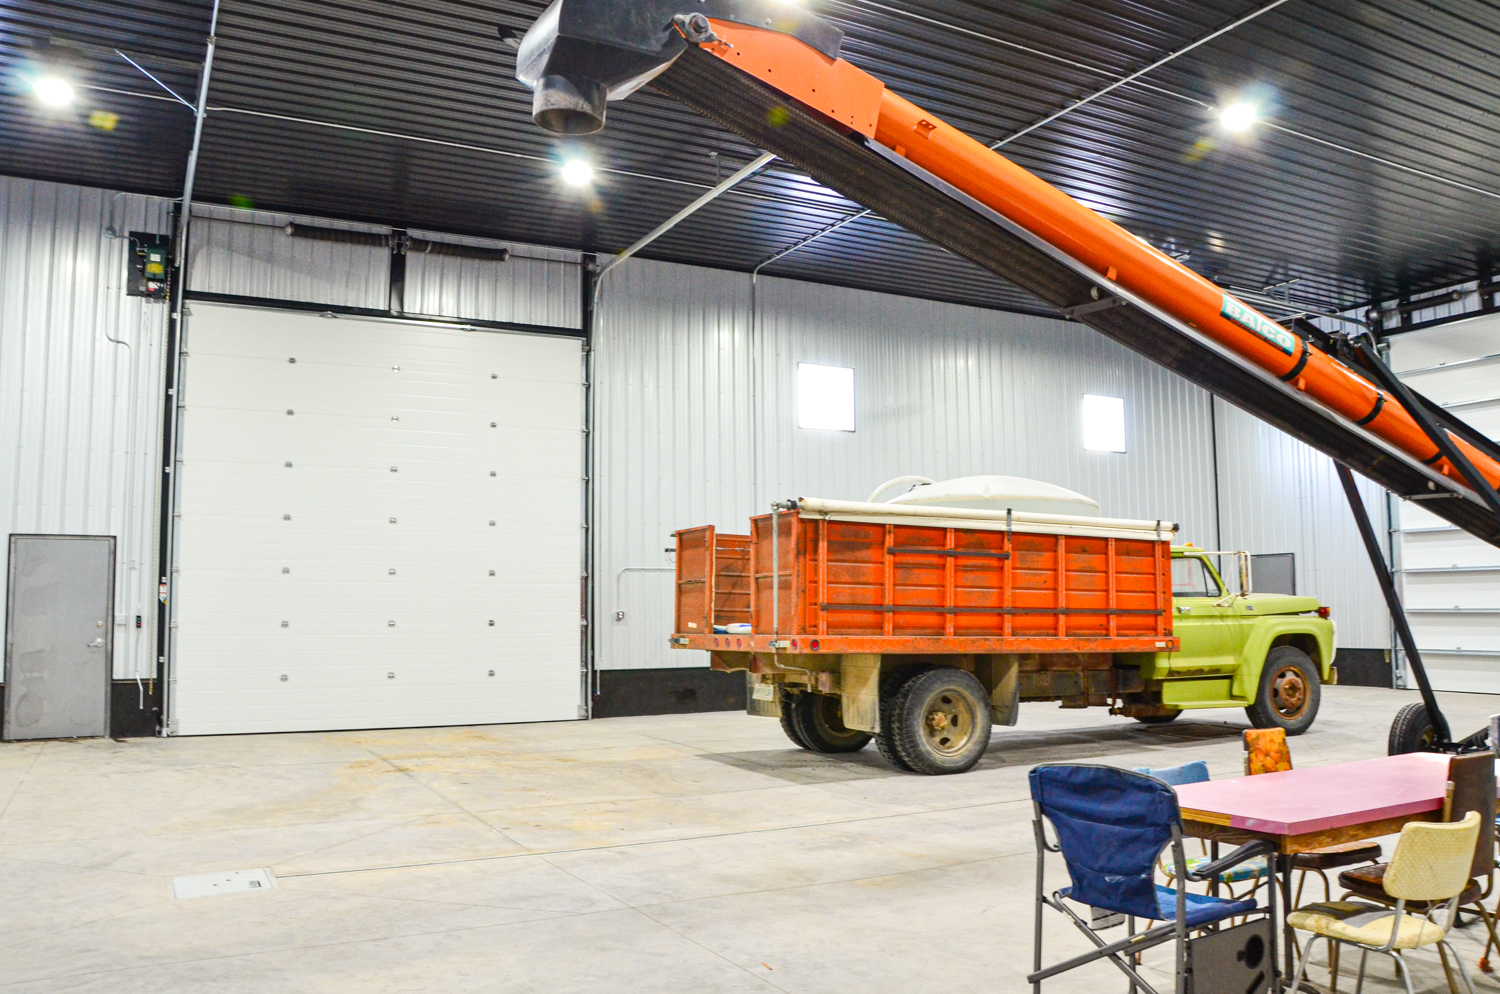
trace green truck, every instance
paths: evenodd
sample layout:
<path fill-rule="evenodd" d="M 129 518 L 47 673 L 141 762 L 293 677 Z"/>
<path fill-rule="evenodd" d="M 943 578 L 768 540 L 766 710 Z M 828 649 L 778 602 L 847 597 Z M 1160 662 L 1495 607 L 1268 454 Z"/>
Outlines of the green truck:
<path fill-rule="evenodd" d="M 1282 727 L 1290 734 L 1300 734 L 1313 724 L 1319 706 L 1321 685 L 1336 683 L 1334 626 L 1327 608 L 1314 597 L 1253 592 L 1246 553 L 1208 553 L 1191 546 L 1173 546 L 1172 555 L 1173 629 L 1181 644 L 1181 651 L 1143 656 L 1138 662 L 1148 695 L 1160 698 L 1126 712 L 1147 723 L 1167 723 L 1189 709 L 1244 707 L 1251 724 L 1261 728 Z M 1234 555 L 1240 563 L 1240 589 L 1250 593 L 1231 593 L 1211 560 L 1214 556 Z"/>

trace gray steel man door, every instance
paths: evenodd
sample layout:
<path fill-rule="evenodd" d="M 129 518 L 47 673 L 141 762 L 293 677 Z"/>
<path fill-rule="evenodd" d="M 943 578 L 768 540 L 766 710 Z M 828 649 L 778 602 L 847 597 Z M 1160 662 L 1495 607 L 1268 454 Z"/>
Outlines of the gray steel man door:
<path fill-rule="evenodd" d="M 112 670 L 115 538 L 104 536 L 12 535 L 10 540 L 5 665 L 4 740 L 106 736 L 109 730 L 109 693 Z"/>

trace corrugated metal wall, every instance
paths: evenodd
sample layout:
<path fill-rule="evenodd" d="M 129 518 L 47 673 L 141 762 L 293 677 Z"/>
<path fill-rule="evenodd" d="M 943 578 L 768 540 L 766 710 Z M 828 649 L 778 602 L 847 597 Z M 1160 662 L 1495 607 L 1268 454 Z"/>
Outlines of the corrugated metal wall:
<path fill-rule="evenodd" d="M 578 329 L 581 323 L 580 252 L 485 239 L 412 231 L 414 237 L 482 247 L 509 249 L 510 258 L 503 262 L 416 252 L 407 253 L 405 308 L 408 313 Z"/>
<path fill-rule="evenodd" d="M 754 293 L 743 275 L 635 259 L 606 278 L 594 369 L 598 662 L 604 669 L 703 664 L 695 654 L 669 652 L 671 530 L 703 522 L 740 530 L 773 499 L 810 494 L 861 499 L 885 479 L 913 472 L 935 478 L 1002 472 L 1048 480 L 1098 498 L 1106 515 L 1175 518 L 1186 541 L 1217 543 L 1209 397 L 1200 390 L 1077 324 L 770 278 Z M 5 179 L 0 252 L 0 365 L 11 459 L 0 472 L 12 528 L 121 534 L 120 614 L 146 623 L 120 642 L 117 676 L 151 675 L 155 470 L 165 309 L 123 296 L 125 240 L 105 238 L 104 229 L 168 231 L 167 202 Z M 1389 627 L 1328 461 L 1222 403 L 1217 410 L 1222 543 L 1259 552 L 1296 552 L 1299 587 L 1333 604 L 1343 646 L 1386 647 Z M 289 218 L 213 208 L 194 221 L 193 286 L 200 291 L 376 308 L 385 307 L 387 254 L 383 248 L 289 238 L 280 228 Z M 580 315 L 577 254 L 517 245 L 506 264 L 439 256 L 408 259 L 408 309 L 457 317 L 576 327 Z M 799 360 L 855 367 L 858 429 L 853 435 L 797 430 L 792 380 Z M 1085 392 L 1124 397 L 1129 451 L 1123 455 L 1087 453 L 1080 444 L 1079 407 Z"/>
<path fill-rule="evenodd" d="M 285 225 L 292 222 L 361 233 L 388 235 L 390 228 L 289 215 L 202 205 L 194 207 L 189 283 L 191 291 L 379 310 L 389 308 L 390 250 L 385 246 L 288 236 Z M 505 262 L 414 252 L 407 255 L 404 309 L 408 315 L 426 315 L 577 329 L 581 320 L 579 252 L 428 232 L 410 232 L 415 237 L 511 251 Z"/>
<path fill-rule="evenodd" d="M 170 202 L 71 186 L 0 177 L 0 452 L 0 491 L 5 532 L 117 535 L 115 678 L 154 677 L 157 525 L 156 503 L 166 305 L 124 295 L 129 231 L 170 232 Z"/>
<path fill-rule="evenodd" d="M 883 481 L 906 473 L 942 478 L 993 473 L 1041 478 L 1093 496 L 1107 515 L 1176 519 L 1183 540 L 1213 541 L 1213 477 L 1208 395 L 1079 324 L 777 279 L 760 280 L 753 341 L 750 282 L 743 275 L 635 260 L 607 277 L 596 340 L 597 664 L 604 669 L 706 664 L 700 653 L 668 651 L 664 640 L 671 627 L 671 531 L 701 523 L 744 532 L 749 514 L 765 512 L 771 500 L 806 495 L 862 500 Z M 796 428 L 794 378 L 797 361 L 854 367 L 857 431 L 850 433 L 806 431 Z M 1085 392 L 1124 397 L 1127 411 L 1127 454 L 1090 453 L 1081 448 L 1080 407 Z"/>
<path fill-rule="evenodd" d="M 388 306 L 389 249 L 381 246 L 290 237 L 284 228 L 291 222 L 307 223 L 310 219 L 288 215 L 196 205 L 190 230 L 189 289 L 195 291 L 385 310 Z M 356 232 L 388 234 L 389 228 L 320 220 L 317 225 Z"/>
<path fill-rule="evenodd" d="M 1294 553 L 1297 593 L 1316 596 L 1332 608 L 1340 647 L 1382 649 L 1390 648 L 1390 618 L 1332 462 L 1326 456 L 1222 400 L 1216 398 L 1220 488 L 1221 548 L 1256 553 Z M 1355 474 L 1376 532 L 1384 536 L 1387 516 L 1385 490 Z"/>

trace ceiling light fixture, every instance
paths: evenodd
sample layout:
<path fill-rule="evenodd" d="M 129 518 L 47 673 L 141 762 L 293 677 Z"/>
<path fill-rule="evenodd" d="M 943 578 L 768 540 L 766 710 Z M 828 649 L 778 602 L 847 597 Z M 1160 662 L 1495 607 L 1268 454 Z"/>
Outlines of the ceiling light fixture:
<path fill-rule="evenodd" d="M 56 75 L 47 75 L 37 78 L 32 85 L 33 91 L 40 102 L 49 107 L 60 108 L 71 105 L 76 97 L 73 85 L 66 80 Z"/>
<path fill-rule="evenodd" d="M 1226 130 L 1233 132 L 1242 132 L 1247 130 L 1258 120 L 1258 108 L 1254 105 L 1240 100 L 1222 109 L 1219 114 L 1221 123 Z"/>
<path fill-rule="evenodd" d="M 561 172 L 562 179 L 569 185 L 579 187 L 585 186 L 593 182 L 594 170 L 589 163 L 580 159 L 574 159 L 564 163 Z"/>

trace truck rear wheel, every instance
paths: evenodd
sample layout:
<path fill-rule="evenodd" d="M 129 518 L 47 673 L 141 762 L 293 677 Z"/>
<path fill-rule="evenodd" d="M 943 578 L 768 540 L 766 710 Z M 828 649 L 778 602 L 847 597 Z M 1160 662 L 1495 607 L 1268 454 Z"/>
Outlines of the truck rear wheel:
<path fill-rule="evenodd" d="M 1320 702 L 1321 683 L 1318 670 L 1306 653 L 1296 647 L 1284 645 L 1273 648 L 1266 658 L 1255 698 L 1246 711 L 1252 725 L 1258 728 L 1283 728 L 1288 735 L 1302 734 L 1313 724 Z"/>
<path fill-rule="evenodd" d="M 815 752 L 831 754 L 856 752 L 864 748 L 872 737 L 869 733 L 844 726 L 841 713 L 841 699 L 836 696 L 807 692 L 796 695 L 789 709 L 784 706 L 783 713 L 791 712 L 793 724 L 800 733 L 804 747 Z"/>
<path fill-rule="evenodd" d="M 801 695 L 783 687 L 779 690 L 781 695 L 780 722 L 783 731 L 790 740 L 800 748 L 810 750 L 811 746 L 803 736 L 801 728 L 796 715 L 796 702 Z"/>
<path fill-rule="evenodd" d="M 1435 747 L 1436 737 L 1434 727 L 1424 703 L 1413 703 L 1404 706 L 1398 711 L 1390 729 L 1388 743 L 1388 755 L 1397 755 L 1418 752 L 1436 751 Z"/>
<path fill-rule="evenodd" d="M 974 674 L 952 667 L 942 667 L 920 673 L 904 684 L 891 702 L 888 726 L 883 724 L 883 732 L 906 767 L 914 772 L 932 775 L 960 773 L 973 767 L 988 748 L 992 723 L 989 696 Z"/>

